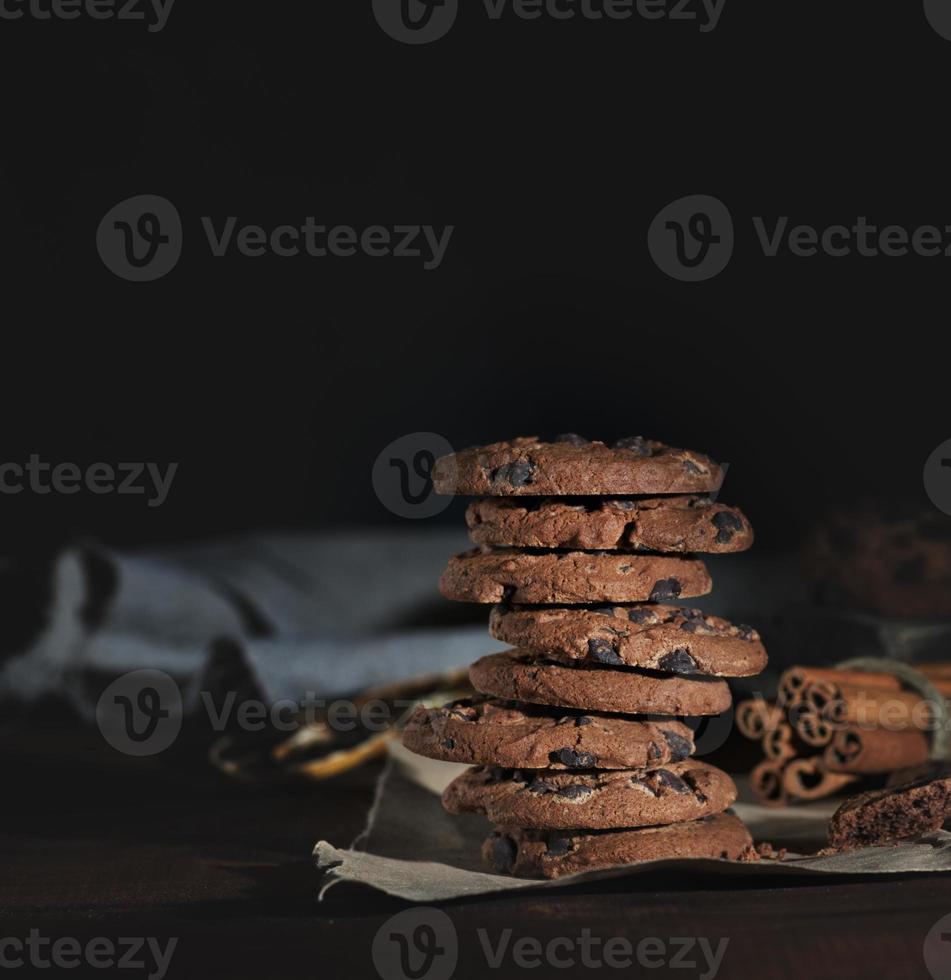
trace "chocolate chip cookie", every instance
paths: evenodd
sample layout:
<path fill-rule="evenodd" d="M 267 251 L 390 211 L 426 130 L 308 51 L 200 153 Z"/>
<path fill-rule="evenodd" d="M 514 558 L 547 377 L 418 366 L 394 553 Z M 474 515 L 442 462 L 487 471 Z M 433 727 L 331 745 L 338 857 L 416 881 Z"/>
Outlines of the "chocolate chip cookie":
<path fill-rule="evenodd" d="M 639 495 L 707 493 L 718 489 L 722 480 L 721 467 L 703 454 L 673 448 L 638 436 L 620 439 L 611 446 L 569 433 L 547 443 L 535 437 L 525 437 L 464 450 L 436 461 L 433 468 L 433 480 L 437 493 L 488 496 L 533 495 L 552 496 L 579 495 Z"/>
<path fill-rule="evenodd" d="M 829 844 L 834 847 L 844 849 L 883 844 L 924 834 L 941 828 L 945 821 L 951 818 L 951 762 L 935 762 L 916 769 L 911 778 L 903 782 L 897 781 L 884 788 L 863 793 L 846 800 L 831 818 L 828 830 Z"/>
<path fill-rule="evenodd" d="M 558 716 L 547 709 L 532 705 L 519 705 L 499 700 L 467 700 L 436 708 L 417 707 L 403 731 L 403 744 L 413 752 L 439 760 L 512 768 L 553 769 L 636 769 L 661 766 L 688 758 L 694 749 L 692 730 L 678 721 L 649 722 L 590 713 Z"/>
<path fill-rule="evenodd" d="M 713 586 L 704 562 L 686 557 L 600 552 L 541 552 L 510 550 L 474 550 L 451 558 L 440 580 L 440 591 L 449 599 L 472 602 L 567 603 L 663 601 L 683 597 L 695 597 L 708 593 Z"/>
<path fill-rule="evenodd" d="M 549 657 L 563 662 L 590 661 L 611 666 L 633 666 L 674 673 L 742 677 L 756 675 L 766 666 L 767 655 L 758 633 L 747 625 L 736 626 L 721 618 L 703 614 L 700 610 L 658 604 L 654 605 L 606 605 L 595 608 L 523 608 L 499 604 L 491 611 L 490 632 L 493 637 L 520 648 L 542 651 Z"/>
<path fill-rule="evenodd" d="M 496 826 L 567 830 L 624 828 L 682 822 L 721 812 L 736 800 L 736 788 L 729 776 L 708 764 L 690 760 L 654 769 L 559 772 L 548 770 L 513 770 L 490 767 L 473 767 L 454 779 L 443 793 L 443 805 L 449 813 L 483 812 Z"/>
<path fill-rule="evenodd" d="M 722 553 L 743 551 L 753 544 L 753 533 L 749 522 L 738 509 L 711 501 L 709 497 L 688 495 L 661 498 L 633 499 L 566 498 L 482 498 L 469 504 L 466 514 L 471 540 L 480 545 L 544 548 L 596 549 L 688 553 L 693 552 Z"/>
<path fill-rule="evenodd" d="M 567 708 L 585 709 L 628 714 L 653 714 L 696 717 L 720 714 L 731 706 L 731 694 L 726 682 L 714 678 L 673 676 L 632 668 L 611 668 L 585 661 L 568 666 L 561 665 L 542 654 L 521 650 L 510 650 L 483 657 L 470 666 L 470 681 L 477 690 L 493 697 Z"/>
<path fill-rule="evenodd" d="M 742 822 L 731 813 L 721 813 L 685 823 L 636 829 L 580 832 L 567 832 L 526 829 L 501 830 L 494 833 L 485 841 L 482 850 L 484 863 L 495 872 L 519 877 L 552 879 L 596 869 L 654 860 L 685 858 L 708 858 L 738 860 L 755 860 L 751 837 Z"/>

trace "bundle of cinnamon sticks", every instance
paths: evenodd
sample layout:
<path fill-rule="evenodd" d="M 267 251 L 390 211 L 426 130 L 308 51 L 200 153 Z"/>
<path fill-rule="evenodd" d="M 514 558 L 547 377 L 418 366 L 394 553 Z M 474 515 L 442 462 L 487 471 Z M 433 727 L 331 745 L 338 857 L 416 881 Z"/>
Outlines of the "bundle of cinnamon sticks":
<path fill-rule="evenodd" d="M 751 770 L 751 786 L 762 804 L 780 806 L 798 800 L 816 800 L 844 791 L 856 792 L 858 781 L 875 782 L 897 770 L 921 764 L 929 758 L 931 732 L 935 723 L 933 708 L 918 692 L 906 689 L 895 675 L 854 670 L 795 666 L 782 674 L 775 705 L 759 698 L 742 701 L 736 707 L 736 728 L 747 738 L 761 742 L 765 759 Z M 943 696 L 951 699 L 951 663 L 910 664 Z"/>

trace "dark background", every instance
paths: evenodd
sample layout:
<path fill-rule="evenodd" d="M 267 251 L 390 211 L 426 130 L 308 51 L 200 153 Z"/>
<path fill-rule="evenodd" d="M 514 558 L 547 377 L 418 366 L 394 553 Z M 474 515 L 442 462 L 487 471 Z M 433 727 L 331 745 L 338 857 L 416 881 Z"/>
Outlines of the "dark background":
<path fill-rule="evenodd" d="M 951 224 L 946 121 L 951 45 L 928 26 L 919 0 L 899 4 L 727 2 L 717 30 L 702 35 L 693 23 L 488 20 L 477 0 L 467 0 L 447 37 L 419 48 L 393 42 L 374 22 L 369 0 L 301 3 L 177 0 L 164 31 L 150 35 L 141 22 L 0 20 L 0 285 L 3 349 L 1 462 L 178 462 L 168 502 L 150 510 L 141 496 L 0 495 L 0 551 L 36 555 L 79 533 L 119 546 L 152 545 L 261 527 L 405 523 L 376 500 L 369 471 L 383 447 L 405 433 L 435 430 L 457 448 L 520 434 L 655 437 L 732 463 L 722 497 L 749 513 L 762 549 L 795 547 L 821 511 L 870 495 L 927 503 L 920 478 L 926 456 L 951 434 L 947 408 L 949 258 L 763 258 L 751 227 L 752 216 L 825 226 L 865 217 L 879 225 Z M 371 938 L 399 903 L 362 893 L 317 906 L 310 848 L 316 838 L 350 841 L 362 825 L 378 769 L 366 769 L 326 786 L 256 790 L 210 782 L 205 765 L 139 767 L 53 713 L 0 739 L 7 769 L 4 934 L 181 936 L 172 976 L 371 975 Z M 889 977 L 922 976 L 922 940 L 949 905 L 944 877 L 763 885 L 662 878 L 635 889 L 454 906 L 469 953 L 476 924 L 546 937 L 591 921 L 602 935 L 738 934 L 724 976 L 866 977 L 886 963 Z M 200 228 L 201 215 L 247 223 L 454 224 L 443 266 L 427 273 L 416 259 L 211 258 Z M 691 286 L 666 277 L 648 256 L 645 232 L 660 208 L 688 194 L 713 194 L 732 211 L 738 235 L 732 264 L 716 279 Z M 185 250 L 175 271 L 156 283 L 127 283 L 105 268 L 94 245 L 98 222 L 116 203 L 139 193 L 168 197 L 185 221 Z M 459 501 L 434 521 L 462 523 Z M 2 592 L 5 611 L 22 604 L 20 593 Z M 466 956 L 459 975 L 482 967 Z"/>
<path fill-rule="evenodd" d="M 702 35 L 692 23 L 490 19 L 470 0 L 445 39 L 418 48 L 393 42 L 376 24 L 368 2 L 270 5 L 178 0 L 162 33 L 149 34 L 141 22 L 0 21 L 0 69 L 4 83 L 0 211 L 5 298 L 3 460 L 179 462 L 166 505 L 147 509 L 142 497 L 22 494 L 0 498 L 3 550 L 20 550 L 84 531 L 116 544 L 152 543 L 261 526 L 398 522 L 374 496 L 368 473 L 377 454 L 392 438 L 419 430 L 439 431 L 456 447 L 517 435 L 572 430 L 604 439 L 640 433 L 707 452 L 733 464 L 723 496 L 747 509 L 763 547 L 792 545 L 822 508 L 868 494 L 924 500 L 920 471 L 928 453 L 946 437 L 947 258 L 763 258 L 752 231 L 752 215 L 825 225 L 866 217 L 879 225 L 949 224 L 946 131 L 939 121 L 951 65 L 951 45 L 929 27 L 919 4 L 727 4 L 717 30 Z M 212 258 L 199 226 L 202 214 L 248 223 L 428 224 L 457 226 L 442 267 L 426 273 L 414 259 Z M 731 209 L 738 233 L 733 262 L 718 278 L 694 286 L 667 278 L 653 263 L 644 244 L 649 221 L 669 201 L 695 192 L 715 195 Z M 167 196 L 183 215 L 186 248 L 175 271 L 157 283 L 125 283 L 102 265 L 95 247 L 96 225 L 114 203 L 142 192 Z M 459 521 L 456 504 L 439 520 Z"/>

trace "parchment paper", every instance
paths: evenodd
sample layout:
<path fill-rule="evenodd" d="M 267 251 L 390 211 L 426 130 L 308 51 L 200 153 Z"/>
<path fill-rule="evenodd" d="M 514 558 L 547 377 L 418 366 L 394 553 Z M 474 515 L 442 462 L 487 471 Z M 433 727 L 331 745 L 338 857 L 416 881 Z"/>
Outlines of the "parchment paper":
<path fill-rule="evenodd" d="M 534 881 L 487 873 L 481 866 L 480 848 L 492 827 L 479 815 L 450 816 L 442 808 L 439 796 L 446 784 L 466 767 L 426 759 L 408 752 L 396 743 L 380 780 L 364 832 L 346 849 L 321 840 L 313 850 L 318 867 L 326 872 L 321 897 L 335 884 L 344 881 L 362 883 L 383 892 L 412 902 L 429 902 L 533 888 L 552 889 L 600 879 L 631 876 L 633 889 L 636 875 L 656 870 L 727 875 L 840 875 L 951 871 L 951 832 L 939 831 L 899 845 L 863 849 L 825 857 L 804 857 L 824 846 L 826 822 L 840 801 L 824 801 L 813 805 L 773 809 L 741 801 L 732 808 L 749 828 L 755 840 L 792 849 L 784 861 L 765 860 L 755 863 L 705 859 L 680 859 L 644 862 L 568 876 L 552 881 Z"/>

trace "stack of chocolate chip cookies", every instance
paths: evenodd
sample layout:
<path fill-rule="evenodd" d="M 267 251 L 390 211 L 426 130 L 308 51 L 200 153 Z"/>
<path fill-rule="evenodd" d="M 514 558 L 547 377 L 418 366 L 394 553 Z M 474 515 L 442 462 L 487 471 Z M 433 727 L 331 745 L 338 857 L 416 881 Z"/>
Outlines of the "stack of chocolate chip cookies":
<path fill-rule="evenodd" d="M 448 811 L 484 813 L 498 828 L 484 844 L 483 855 L 494 870 L 519 876 L 552 878 L 589 869 L 665 857 L 739 857 L 751 854 L 750 834 L 728 811 L 737 789 L 727 773 L 693 758 L 693 730 L 675 717 L 716 715 L 732 704 L 725 677 L 753 676 L 764 668 L 767 656 L 756 631 L 669 602 L 708 594 L 711 576 L 693 553 L 742 551 L 752 544 L 752 530 L 740 510 L 711 501 L 722 480 L 721 468 L 707 457 L 634 436 L 609 445 L 566 434 L 549 443 L 529 437 L 472 449 L 439 460 L 432 471 L 438 492 L 476 495 L 466 514 L 475 549 L 452 559 L 441 580 L 442 593 L 451 599 L 493 604 L 489 632 L 513 648 L 481 659 L 471 666 L 470 678 L 480 698 L 439 708 L 418 708 L 404 730 L 404 745 L 423 756 L 473 765 L 449 785 L 442 800 Z"/>

